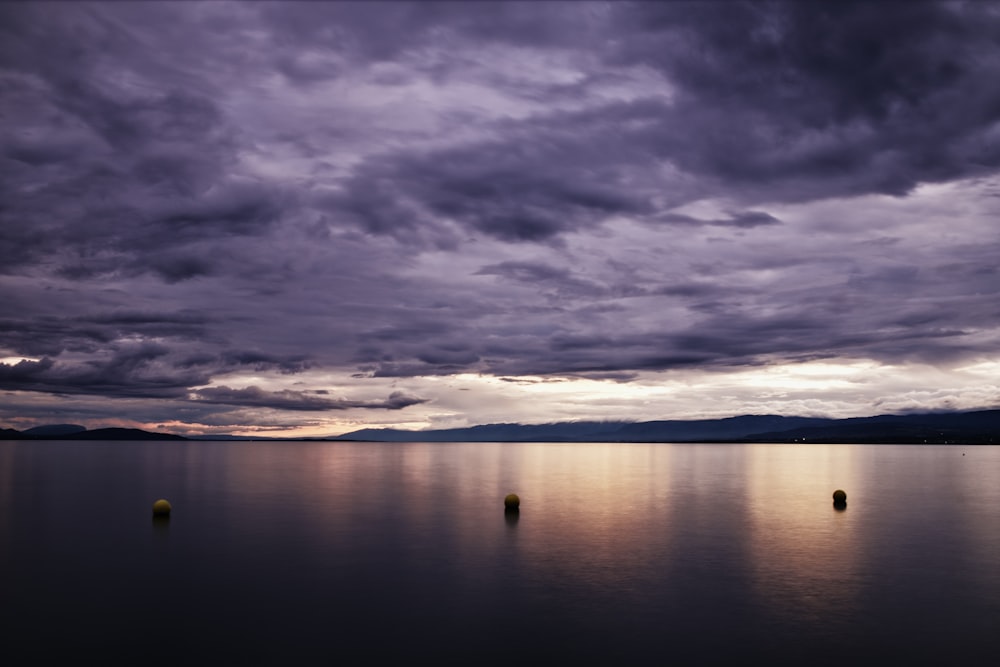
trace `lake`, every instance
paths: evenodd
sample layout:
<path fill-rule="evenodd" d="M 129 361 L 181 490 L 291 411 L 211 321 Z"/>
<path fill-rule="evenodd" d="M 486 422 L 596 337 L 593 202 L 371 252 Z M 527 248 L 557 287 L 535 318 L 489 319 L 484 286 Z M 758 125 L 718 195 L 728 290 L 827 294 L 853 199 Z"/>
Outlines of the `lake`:
<path fill-rule="evenodd" d="M 1000 657 L 1000 446 L 276 442 L 35 442 L 0 442 L 0 631 L 6 664 L 227 664 L 320 665 L 428 661 L 450 664 L 732 664 L 749 660 L 801 665 L 885 662 L 916 664 L 994 664 Z M 151 506 L 160 497 L 174 505 L 169 521 L 153 520 Z M 504 513 L 503 497 L 512 491 L 522 498 L 518 514 Z M 831 504 L 835 488 L 848 493 L 845 510 Z"/>

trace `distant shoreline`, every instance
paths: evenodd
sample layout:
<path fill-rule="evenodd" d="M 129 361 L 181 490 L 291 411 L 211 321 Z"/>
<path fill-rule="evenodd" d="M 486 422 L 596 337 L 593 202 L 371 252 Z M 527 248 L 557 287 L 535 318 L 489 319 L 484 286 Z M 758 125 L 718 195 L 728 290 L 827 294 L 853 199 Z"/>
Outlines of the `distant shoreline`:
<path fill-rule="evenodd" d="M 599 443 L 808 444 L 1000 444 L 1000 409 L 966 412 L 893 415 L 839 419 L 753 415 L 707 420 L 673 420 L 642 422 L 561 422 L 535 425 L 517 424 L 492 424 L 463 428 L 416 431 L 393 429 L 365 429 L 341 435 L 298 438 L 228 435 L 186 436 L 127 428 L 107 428 L 88 430 L 81 426 L 66 424 L 37 427 L 23 432 L 12 429 L 0 429 L 0 440 L 101 440 L 221 442 L 227 441 L 412 442 L 591 442 Z"/>

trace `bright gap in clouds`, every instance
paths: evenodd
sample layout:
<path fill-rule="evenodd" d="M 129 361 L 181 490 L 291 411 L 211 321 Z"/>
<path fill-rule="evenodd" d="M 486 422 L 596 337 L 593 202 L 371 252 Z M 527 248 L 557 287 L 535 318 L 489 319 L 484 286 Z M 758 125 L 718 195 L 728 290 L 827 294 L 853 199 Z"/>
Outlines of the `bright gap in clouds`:
<path fill-rule="evenodd" d="M 339 435 L 363 428 L 398 428 L 412 430 L 458 428 L 491 423 L 546 423 L 562 421 L 634 421 L 712 419 L 748 414 L 772 414 L 842 418 L 939 409 L 944 404 L 951 409 L 975 409 L 997 402 L 1000 388 L 992 379 L 1000 368 L 1000 360 L 985 360 L 956 370 L 918 364 L 889 365 L 867 360 L 824 361 L 770 365 L 727 371 L 682 370 L 639 373 L 629 381 L 537 376 L 509 377 L 469 374 L 392 379 L 372 378 L 365 400 L 385 396 L 405 384 L 405 392 L 426 398 L 427 402 L 401 410 L 379 411 L 351 409 L 302 414 L 260 409 L 234 410 L 234 417 L 259 422 L 288 423 L 288 428 L 279 431 L 247 427 L 239 433 L 295 437 Z M 325 386 L 326 395 L 359 397 L 353 393 L 350 379 L 334 379 L 316 374 L 304 385 L 303 378 L 268 378 L 260 375 L 243 379 L 272 392 Z M 244 386 L 229 378 L 233 388 Z"/>
<path fill-rule="evenodd" d="M 774 414 L 842 418 L 903 411 L 936 410 L 944 403 L 954 409 L 974 409 L 997 402 L 1000 390 L 995 382 L 983 382 L 998 362 L 988 361 L 958 371 L 917 364 L 890 365 L 864 360 L 842 362 L 817 361 L 710 372 L 695 370 L 639 373 L 633 381 L 625 382 L 579 378 L 502 378 L 468 375 L 451 378 L 424 378 L 410 380 L 416 392 L 440 397 L 428 405 L 411 407 L 412 414 L 425 413 L 433 429 L 473 425 L 467 420 L 469 406 L 479 406 L 479 423 L 514 421 L 529 423 L 576 420 L 656 420 L 724 418 L 744 414 Z M 444 391 L 445 386 L 463 388 L 464 392 Z"/>
<path fill-rule="evenodd" d="M 4 364 L 12 366 L 22 362 L 27 362 L 36 363 L 40 360 L 36 358 L 31 358 L 19 356 L 8 356 L 4 357 L 0 357 L 0 364 Z"/>

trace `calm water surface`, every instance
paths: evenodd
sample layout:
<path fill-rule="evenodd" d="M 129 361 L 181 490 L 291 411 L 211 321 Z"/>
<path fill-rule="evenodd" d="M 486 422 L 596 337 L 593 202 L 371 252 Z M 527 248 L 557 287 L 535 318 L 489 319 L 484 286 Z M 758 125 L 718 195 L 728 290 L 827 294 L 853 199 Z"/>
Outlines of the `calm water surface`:
<path fill-rule="evenodd" d="M 996 664 L 1000 657 L 1000 447 L 943 446 L 230 442 L 1 442 L 0 447 L 0 634 L 9 664 L 61 664 L 94 659 L 105 664 L 368 664 L 425 659 L 454 664 L 724 664 L 763 659 L 775 664 L 831 664 L 875 659 L 914 664 Z M 175 508 L 169 522 L 152 521 L 151 503 L 164 496 Z M 511 491 L 522 497 L 520 514 L 505 515 L 501 499 Z M 839 487 L 849 494 L 845 511 L 833 508 L 830 494 Z"/>

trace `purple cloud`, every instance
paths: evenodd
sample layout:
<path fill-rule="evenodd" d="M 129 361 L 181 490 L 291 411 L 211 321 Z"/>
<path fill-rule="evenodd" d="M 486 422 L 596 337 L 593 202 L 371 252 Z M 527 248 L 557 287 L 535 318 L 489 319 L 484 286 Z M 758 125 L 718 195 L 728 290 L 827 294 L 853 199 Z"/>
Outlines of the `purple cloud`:
<path fill-rule="evenodd" d="M 490 413 L 453 389 L 468 378 L 512 380 L 495 386 L 530 386 L 539 375 L 635 387 L 653 374 L 682 374 L 705 381 L 755 368 L 823 362 L 943 368 L 937 381 L 967 385 L 966 369 L 998 358 L 997 270 L 1000 254 L 993 223 L 1000 211 L 1000 93 L 994 84 L 1000 16 L 989 3 L 806 2 L 534 3 L 138 3 L 4 4 L 0 10 L 0 386 L 13 398 L 4 420 L 48 414 L 62 397 L 112 399 L 138 421 L 252 425 L 255 413 L 271 427 L 300 426 L 306 412 L 319 433 L 325 411 L 359 423 L 384 409 L 421 423 Z M 604 416 L 582 397 L 548 404 L 554 412 L 585 404 L 579 417 Z M 874 393 L 855 409 L 899 402 Z M 535 409 L 510 400 L 510 420 Z"/>

